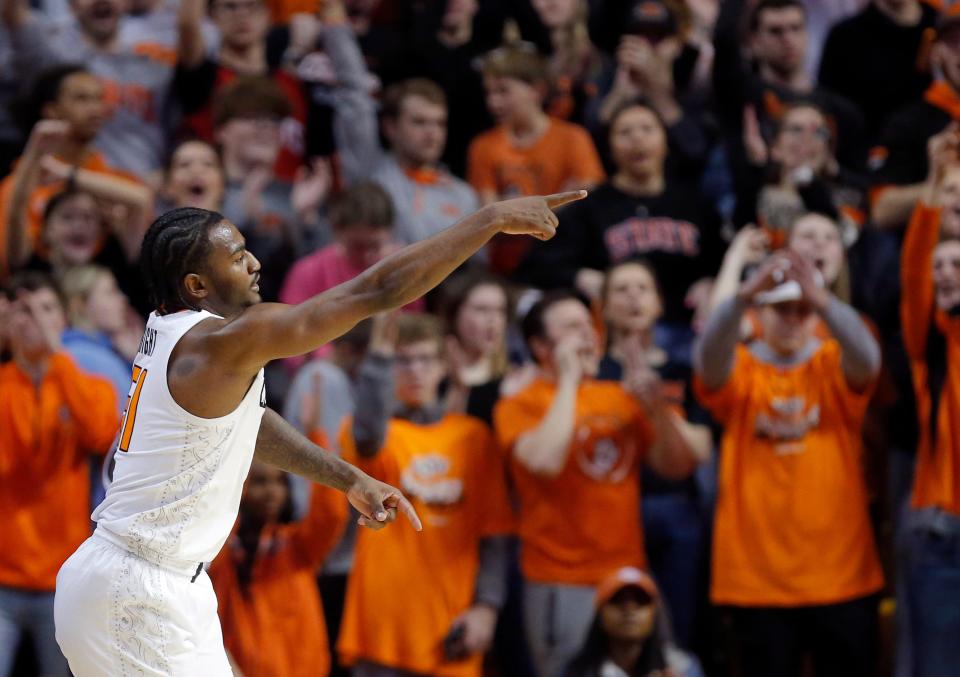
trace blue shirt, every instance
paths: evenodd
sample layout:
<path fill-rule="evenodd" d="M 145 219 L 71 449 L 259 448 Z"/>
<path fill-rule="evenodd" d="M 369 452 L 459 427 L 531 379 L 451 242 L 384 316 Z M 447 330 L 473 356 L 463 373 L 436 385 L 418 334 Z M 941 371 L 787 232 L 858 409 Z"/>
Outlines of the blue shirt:
<path fill-rule="evenodd" d="M 62 336 L 63 346 L 84 371 L 106 378 L 113 385 L 121 412 L 124 408 L 131 381 L 131 364 L 115 351 L 108 336 L 101 332 L 90 332 L 74 329 L 67 329 Z"/>

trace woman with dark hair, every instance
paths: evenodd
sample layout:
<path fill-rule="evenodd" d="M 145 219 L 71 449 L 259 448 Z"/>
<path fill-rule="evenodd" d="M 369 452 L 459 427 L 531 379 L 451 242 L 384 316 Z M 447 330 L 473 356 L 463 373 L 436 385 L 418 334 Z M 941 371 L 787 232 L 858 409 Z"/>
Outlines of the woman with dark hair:
<path fill-rule="evenodd" d="M 598 586 L 596 596 L 596 616 L 579 655 L 568 666 L 564 677 L 694 677 L 703 673 L 696 661 L 674 648 L 669 641 L 658 589 L 652 578 L 638 568 L 625 567 L 613 573 Z"/>
<path fill-rule="evenodd" d="M 603 273 L 610 265 L 641 256 L 649 261 L 662 285 L 663 299 L 663 329 L 676 333 L 670 344 L 688 345 L 692 337 L 689 331 L 693 305 L 705 297 L 706 282 L 716 271 L 725 246 L 720 237 L 720 221 L 713 209 L 687 186 L 672 180 L 665 173 L 668 150 L 666 129 L 656 111 L 644 103 L 631 102 L 618 109 L 611 118 L 609 137 L 616 170 L 608 181 L 591 191 L 588 197 L 564 211 L 564 225 L 550 242 L 535 244 L 519 271 L 522 282 L 546 289 L 575 286 L 593 299 L 598 299 L 603 282 Z"/>
<path fill-rule="evenodd" d="M 649 387 L 660 391 L 683 421 L 680 427 L 700 462 L 708 461 L 713 451 L 709 415 L 696 403 L 691 386 L 692 369 L 689 365 L 675 359 L 657 342 L 665 339 L 655 330 L 664 305 L 652 265 L 640 259 L 617 264 L 607 271 L 601 299 L 608 338 L 608 349 L 600 364 L 598 379 L 623 380 L 626 374 L 642 374 Z M 694 643 L 699 611 L 706 597 L 706 554 L 707 526 L 701 490 L 693 476 L 677 481 L 665 479 L 645 465 L 641 478 L 642 487 L 641 510 L 649 566 L 659 582 L 672 618 L 675 638 L 680 646 L 689 647 Z"/>

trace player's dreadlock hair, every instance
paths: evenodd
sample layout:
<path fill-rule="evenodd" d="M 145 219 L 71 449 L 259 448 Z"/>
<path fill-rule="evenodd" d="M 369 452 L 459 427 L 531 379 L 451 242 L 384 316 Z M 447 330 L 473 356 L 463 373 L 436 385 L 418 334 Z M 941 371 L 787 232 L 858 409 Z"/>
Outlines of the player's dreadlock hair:
<path fill-rule="evenodd" d="M 192 272 L 200 272 L 206 268 L 206 260 L 211 247 L 208 234 L 212 227 L 226 219 L 219 213 L 197 208 L 178 208 L 163 214 L 152 223 L 144 237 L 140 257 L 140 267 L 152 304 L 159 313 L 164 314 L 186 309 L 197 309 L 184 295 L 183 277 Z"/>

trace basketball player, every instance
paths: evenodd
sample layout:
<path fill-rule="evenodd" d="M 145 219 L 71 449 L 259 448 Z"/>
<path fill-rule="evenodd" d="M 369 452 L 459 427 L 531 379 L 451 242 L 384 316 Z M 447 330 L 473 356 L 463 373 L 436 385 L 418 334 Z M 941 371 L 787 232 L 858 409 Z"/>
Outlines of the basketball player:
<path fill-rule="evenodd" d="M 254 455 L 259 460 L 343 491 L 360 514 L 359 524 L 379 530 L 403 512 L 415 529 L 421 528 L 418 516 L 404 495 L 311 443 L 265 405 L 263 366 L 271 360 L 309 353 L 342 334 L 368 316 L 410 303 L 432 288 L 498 233 L 551 238 L 559 221 L 551 210 L 587 195 L 582 190 L 545 197 L 522 198 L 489 205 L 435 236 L 396 252 L 357 277 L 296 306 L 259 302 L 259 264 L 235 226 L 217 213 L 191 208 L 173 210 L 153 222 L 144 239 L 140 263 L 155 305 L 133 365 L 133 381 L 117 444 L 113 482 L 92 517 L 98 523 L 95 532 L 67 561 L 58 574 L 55 610 L 57 640 L 77 677 L 108 675 L 200 675 L 210 677 L 231 674 L 216 612 L 216 598 L 202 564 L 215 558 L 236 519 L 242 486 Z"/>

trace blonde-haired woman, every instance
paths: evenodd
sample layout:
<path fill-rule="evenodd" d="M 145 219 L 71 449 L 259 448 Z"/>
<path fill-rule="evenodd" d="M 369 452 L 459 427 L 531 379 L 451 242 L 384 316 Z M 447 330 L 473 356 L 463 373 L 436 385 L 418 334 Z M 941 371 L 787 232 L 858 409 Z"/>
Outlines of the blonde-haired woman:
<path fill-rule="evenodd" d="M 118 287 L 115 276 L 108 268 L 91 264 L 78 266 L 69 269 L 58 278 L 67 310 L 69 326 L 63 337 L 63 345 L 83 370 L 107 378 L 115 388 L 118 403 L 123 406 L 130 386 L 131 362 L 137 351 L 144 324 L 131 309 L 128 300 Z"/>

